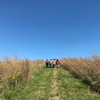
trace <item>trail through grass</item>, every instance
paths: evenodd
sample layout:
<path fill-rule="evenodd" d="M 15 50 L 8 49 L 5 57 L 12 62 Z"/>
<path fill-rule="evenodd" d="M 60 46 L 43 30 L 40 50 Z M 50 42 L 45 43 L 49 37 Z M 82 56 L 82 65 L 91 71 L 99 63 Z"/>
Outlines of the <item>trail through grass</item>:
<path fill-rule="evenodd" d="M 89 89 L 89 85 L 88 87 L 87 85 L 82 83 L 81 80 L 77 79 L 70 73 L 66 70 L 62 68 L 58 68 L 60 69 L 57 69 L 58 73 L 57 79 L 58 77 L 57 82 L 58 80 L 58 85 L 59 89 L 58 94 L 62 99 L 63 100 L 100 100 L 100 94 L 98 94 L 94 92 Z"/>
<path fill-rule="evenodd" d="M 39 71 L 32 71 L 32 80 L 30 82 L 26 83 L 22 83 L 22 85 L 20 85 L 12 89 L 8 92 L 7 98 L 6 100 L 100 100 L 100 95 L 92 91 L 90 91 L 89 86 L 86 85 L 81 82 L 81 80 L 77 79 L 71 74 L 66 70 L 60 67 L 58 68 L 45 68 L 45 66 Z"/>
<path fill-rule="evenodd" d="M 50 93 L 51 89 L 51 85 L 53 77 L 53 69 L 51 69 L 43 67 L 40 71 L 35 71 L 37 72 L 33 71 L 32 74 L 32 80 L 30 82 L 26 83 L 24 83 L 16 88 L 9 91 L 8 94 L 7 100 L 48 100 L 51 94 Z"/>
<path fill-rule="evenodd" d="M 51 91 L 52 96 L 51 96 L 49 100 L 61 100 L 60 96 L 58 96 L 58 87 L 57 76 L 58 72 L 57 74 L 57 70 L 58 69 L 54 68 L 53 73 L 53 81 Z"/>

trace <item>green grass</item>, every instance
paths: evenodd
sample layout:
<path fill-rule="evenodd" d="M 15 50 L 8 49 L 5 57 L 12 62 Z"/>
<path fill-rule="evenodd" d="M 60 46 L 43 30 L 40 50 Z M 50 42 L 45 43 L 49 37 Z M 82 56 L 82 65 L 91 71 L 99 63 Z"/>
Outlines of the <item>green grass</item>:
<path fill-rule="evenodd" d="M 66 70 L 62 69 L 64 68 L 59 68 L 58 70 L 58 74 L 57 79 L 58 77 L 59 88 L 58 95 L 64 100 L 100 100 L 100 95 L 92 91 L 90 91 L 89 86 L 85 84 L 82 83 L 81 80 L 77 79 L 71 74 Z"/>
<path fill-rule="evenodd" d="M 52 86 L 54 79 L 53 72 L 54 69 L 52 68 L 45 68 L 45 66 L 39 71 L 35 71 L 33 70 L 31 75 L 32 77 L 31 81 L 27 82 L 27 83 L 23 81 L 14 88 L 10 89 L 7 89 L 6 88 L 4 96 L 6 98 L 2 100 L 50 100 L 50 98 L 52 99 L 53 97 L 58 96 L 62 99 L 60 100 L 100 100 L 100 95 L 92 91 L 90 91 L 89 86 L 85 84 L 83 84 L 81 80 L 77 79 L 69 72 L 61 67 L 57 68 L 56 67 L 57 75 L 56 80 L 55 80 L 58 84 L 57 85 L 58 89 L 57 94 L 53 95 L 51 92 L 52 90 Z"/>
<path fill-rule="evenodd" d="M 50 98 L 51 85 L 53 76 L 52 71 L 53 73 L 53 69 L 51 69 L 43 67 L 40 71 L 36 72 L 33 71 L 32 74 L 33 77 L 31 81 L 27 83 L 25 83 L 23 82 L 20 86 L 20 84 L 16 87 L 6 92 L 5 96 L 6 98 L 6 100 L 48 100 L 49 96 Z"/>

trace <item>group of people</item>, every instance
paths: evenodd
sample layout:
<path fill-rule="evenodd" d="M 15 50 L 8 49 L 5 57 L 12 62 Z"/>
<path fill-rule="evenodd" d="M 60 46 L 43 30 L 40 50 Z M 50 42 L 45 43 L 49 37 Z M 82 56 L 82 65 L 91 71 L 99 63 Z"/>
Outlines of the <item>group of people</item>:
<path fill-rule="evenodd" d="M 50 59 L 49 61 L 47 58 L 45 62 L 46 64 L 47 69 L 48 67 L 52 68 L 57 67 L 58 68 L 60 63 L 58 59 Z"/>

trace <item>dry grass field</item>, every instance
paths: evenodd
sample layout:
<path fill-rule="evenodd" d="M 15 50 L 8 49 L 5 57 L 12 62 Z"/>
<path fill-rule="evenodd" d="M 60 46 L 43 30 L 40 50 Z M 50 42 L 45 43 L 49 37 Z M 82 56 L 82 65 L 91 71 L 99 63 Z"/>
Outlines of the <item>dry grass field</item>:
<path fill-rule="evenodd" d="M 60 60 L 60 62 L 63 68 L 70 70 L 72 73 L 73 75 L 74 73 L 75 77 L 83 80 L 83 82 L 88 83 L 86 84 L 90 85 L 90 87 L 94 90 L 98 92 L 100 92 L 100 56 L 95 54 L 91 55 L 90 57 L 86 58 L 78 57 L 80 58 L 64 58 Z"/>
<path fill-rule="evenodd" d="M 10 84 L 8 85 L 14 86 L 19 82 L 23 80 L 26 81 L 30 80 L 31 78 L 30 74 L 32 69 L 36 70 L 40 70 L 42 68 L 40 67 L 44 65 L 44 61 L 42 60 L 36 60 L 32 61 L 27 59 L 21 60 L 16 57 L 5 57 L 4 59 L 0 61 L 0 84 L 1 84 L 3 85 L 5 81 L 8 83 Z"/>

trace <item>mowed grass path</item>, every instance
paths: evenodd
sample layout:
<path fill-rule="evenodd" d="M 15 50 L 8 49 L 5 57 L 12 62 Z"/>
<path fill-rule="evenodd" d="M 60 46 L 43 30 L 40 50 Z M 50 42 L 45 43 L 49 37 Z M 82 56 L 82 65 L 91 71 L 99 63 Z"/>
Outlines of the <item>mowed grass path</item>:
<path fill-rule="evenodd" d="M 89 86 L 86 85 L 81 82 L 81 80 L 77 79 L 71 74 L 66 70 L 60 67 L 58 68 L 45 68 L 45 65 L 40 71 L 36 72 L 33 71 L 32 74 L 32 79 L 31 81 L 27 83 L 23 83 L 23 84 L 24 85 L 20 86 L 14 90 L 11 90 L 11 95 L 9 99 L 7 100 L 100 100 L 100 95 L 94 92 L 89 90 Z"/>

